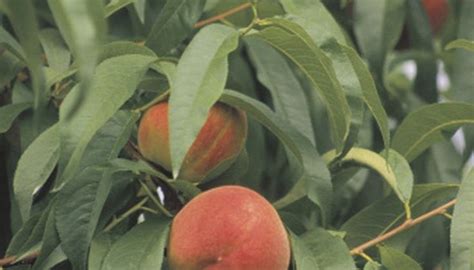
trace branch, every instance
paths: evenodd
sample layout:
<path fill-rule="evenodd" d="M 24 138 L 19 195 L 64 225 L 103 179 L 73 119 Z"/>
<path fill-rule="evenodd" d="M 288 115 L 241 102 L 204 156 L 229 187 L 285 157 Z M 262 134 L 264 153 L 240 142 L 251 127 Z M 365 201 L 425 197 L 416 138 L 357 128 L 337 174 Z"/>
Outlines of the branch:
<path fill-rule="evenodd" d="M 228 10 L 222 13 L 204 20 L 198 22 L 192 27 L 196 28 L 200 28 L 211 23 L 222 20 L 227 17 L 243 10 L 250 8 L 253 5 L 249 2 L 248 2 Z"/>
<path fill-rule="evenodd" d="M 354 248 L 350 252 L 351 255 L 358 255 L 362 254 L 365 250 L 378 244 L 396 235 L 401 232 L 402 232 L 423 222 L 430 218 L 438 215 L 442 215 L 446 213 L 447 209 L 455 205 L 457 199 L 453 199 L 447 203 L 424 214 L 414 219 L 407 219 L 405 222 L 391 230 Z"/>
<path fill-rule="evenodd" d="M 28 264 L 32 264 L 33 261 L 39 256 L 39 252 L 34 252 L 30 254 L 21 259 L 22 260 L 17 261 L 18 258 L 15 256 L 9 256 L 4 258 L 0 258 L 0 269 L 1 267 L 8 268 L 6 267 L 11 267 L 19 265 Z"/>

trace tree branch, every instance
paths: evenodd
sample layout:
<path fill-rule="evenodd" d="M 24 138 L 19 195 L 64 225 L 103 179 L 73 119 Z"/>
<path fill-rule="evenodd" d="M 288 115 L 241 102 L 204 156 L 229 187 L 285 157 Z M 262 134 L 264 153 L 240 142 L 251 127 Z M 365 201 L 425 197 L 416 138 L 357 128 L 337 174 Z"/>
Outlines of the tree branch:
<path fill-rule="evenodd" d="M 453 199 L 447 203 L 424 214 L 414 219 L 407 219 L 405 222 L 391 230 L 352 249 L 350 252 L 351 255 L 358 255 L 362 254 L 365 250 L 378 244 L 392 237 L 397 234 L 417 225 L 423 222 L 432 217 L 446 213 L 447 209 L 455 205 L 457 199 Z"/>
<path fill-rule="evenodd" d="M 192 27 L 196 28 L 200 28 L 211 23 L 222 20 L 227 17 L 243 10 L 250 8 L 253 5 L 249 2 L 242 4 L 226 11 L 222 13 L 204 20 L 198 22 Z"/>

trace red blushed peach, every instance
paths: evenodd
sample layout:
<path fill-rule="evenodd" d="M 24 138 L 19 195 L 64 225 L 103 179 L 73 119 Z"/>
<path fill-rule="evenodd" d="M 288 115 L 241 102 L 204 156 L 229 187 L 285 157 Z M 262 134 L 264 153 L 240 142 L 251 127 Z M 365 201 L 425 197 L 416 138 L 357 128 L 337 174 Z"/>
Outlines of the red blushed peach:
<path fill-rule="evenodd" d="M 246 114 L 242 111 L 222 103 L 216 103 L 210 110 L 206 121 L 185 157 L 183 164 L 178 176 L 179 178 L 193 182 L 200 182 L 208 176 L 218 171 L 220 172 L 229 167 L 232 162 L 238 156 L 244 145 L 247 133 L 247 121 Z M 141 153 L 145 158 L 171 171 L 171 164 L 169 138 L 168 111 L 168 100 L 157 104 L 148 109 L 141 120 L 138 132 L 138 146 Z"/>
<path fill-rule="evenodd" d="M 174 218 L 171 228 L 168 249 L 168 259 L 171 269 L 178 270 L 235 270 L 239 269 L 246 270 L 287 270 L 290 262 L 290 242 L 284 226 L 276 211 L 270 203 L 259 194 L 247 188 L 236 186 L 223 186 L 202 193 L 189 202 Z"/>

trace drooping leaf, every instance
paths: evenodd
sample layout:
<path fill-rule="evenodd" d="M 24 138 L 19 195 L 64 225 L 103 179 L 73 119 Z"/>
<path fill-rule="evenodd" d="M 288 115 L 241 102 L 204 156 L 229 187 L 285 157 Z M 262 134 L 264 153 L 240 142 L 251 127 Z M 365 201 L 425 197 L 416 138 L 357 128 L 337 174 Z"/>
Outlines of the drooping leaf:
<path fill-rule="evenodd" d="M 332 235 L 327 231 L 321 228 L 315 228 L 301 235 L 300 237 L 309 249 L 318 263 L 320 270 L 354 270 L 356 269 L 354 261 L 351 256 L 348 248 L 341 237 Z"/>
<path fill-rule="evenodd" d="M 260 25 L 264 26 L 264 29 L 257 33 L 249 36 L 262 39 L 277 49 L 295 63 L 308 78 L 311 82 L 314 88 L 318 91 L 328 109 L 329 120 L 331 124 L 331 135 L 338 151 L 342 149 L 343 143 L 349 132 L 350 118 L 351 113 L 346 99 L 337 78 L 330 60 L 316 45 L 308 34 L 298 25 L 290 21 L 282 19 L 267 19 L 261 21 Z"/>
<path fill-rule="evenodd" d="M 172 83 L 171 95 L 169 100 L 170 144 L 171 159 L 173 176 L 177 178 L 186 153 L 194 141 L 201 128 L 204 124 L 209 110 L 218 99 L 223 92 L 228 72 L 228 66 L 227 57 L 229 53 L 236 49 L 238 40 L 238 32 L 228 27 L 221 25 L 215 24 L 203 28 L 193 39 L 183 54 L 178 64 L 174 80 Z"/>
<path fill-rule="evenodd" d="M 113 245 L 110 251 L 105 258 L 102 267 L 103 270 L 119 270 L 123 269 L 132 270 L 143 270 L 161 268 L 164 256 L 164 251 L 168 235 L 170 220 L 162 217 L 148 219 L 143 223 L 136 226 L 116 242 Z"/>
<path fill-rule="evenodd" d="M 221 101 L 246 111 L 249 115 L 269 129 L 295 156 L 303 171 L 299 179 L 288 194 L 273 204 L 277 208 L 282 208 L 306 196 L 318 206 L 321 210 L 322 223 L 324 224 L 329 213 L 332 191 L 329 173 L 323 161 L 310 141 L 294 129 L 288 128 L 284 121 L 274 114 L 268 107 L 257 101 L 242 94 L 232 91 L 226 90 L 221 98 Z"/>
<path fill-rule="evenodd" d="M 104 7 L 104 11 L 105 17 L 109 17 L 116 12 L 122 8 L 128 5 L 136 2 L 138 0 L 112 0 Z"/>
<path fill-rule="evenodd" d="M 451 86 L 452 88 L 450 95 L 454 100 L 461 102 L 474 103 L 474 85 L 474 81 L 472 78 L 472 70 L 474 70 L 474 53 L 471 51 L 457 49 L 454 53 L 452 60 L 452 65 L 450 75 Z M 456 38 L 461 39 L 474 40 L 474 18 L 472 15 L 474 12 L 474 1 L 463 1 L 459 5 L 459 21 Z"/>
<path fill-rule="evenodd" d="M 296 269 L 301 270 L 321 270 L 324 269 L 320 267 L 316 259 L 305 242 L 296 235 L 290 231 L 290 238 L 292 254 L 292 259 Z"/>
<path fill-rule="evenodd" d="M 406 13 L 406 5 L 405 0 L 361 0 L 354 3 L 354 30 L 357 41 L 364 55 L 369 61 L 372 69 L 380 70 L 383 64 L 387 53 L 395 47 L 401 33 L 405 19 Z"/>
<path fill-rule="evenodd" d="M 96 236 L 92 241 L 91 246 L 89 253 L 88 264 L 88 270 L 101 270 L 102 268 L 103 262 L 108 252 L 109 252 L 115 241 L 114 241 L 117 236 L 115 236 L 109 233 L 101 233 Z"/>
<path fill-rule="evenodd" d="M 344 34 L 337 22 L 321 1 L 317 0 L 280 0 L 280 2 L 287 13 L 295 16 L 290 18 L 305 29 L 309 35 L 317 45 L 321 45 L 328 40 L 332 38 L 336 39 L 341 44 L 346 44 L 346 39 Z"/>
<path fill-rule="evenodd" d="M 354 248 L 356 246 L 372 239 L 386 232 L 395 226 L 401 224 L 405 219 L 405 212 L 404 208 L 394 193 L 390 196 L 375 202 L 356 214 L 343 224 L 341 230 L 347 233 L 344 239 L 350 248 Z M 452 184 L 421 184 L 414 186 L 413 192 L 410 204 L 413 218 L 414 218 L 432 208 L 435 208 L 439 202 L 443 202 L 454 196 L 458 189 L 458 185 Z"/>
<path fill-rule="evenodd" d="M 446 50 L 457 49 L 465 49 L 470 51 L 474 51 L 474 41 L 465 39 L 459 39 L 452 41 L 448 44 L 447 44 L 445 48 Z"/>
<path fill-rule="evenodd" d="M 68 68 L 70 64 L 71 58 L 71 54 L 65 44 L 58 31 L 51 28 L 40 30 L 40 41 L 45 52 L 45 56 L 47 60 L 48 66 L 56 71 L 61 72 L 65 72 Z"/>
<path fill-rule="evenodd" d="M 0 47 L 8 49 L 11 53 L 12 53 L 19 59 L 23 61 L 25 61 L 25 53 L 23 49 L 19 43 L 12 37 L 10 33 L 8 33 L 1 25 L 0 28 Z"/>
<path fill-rule="evenodd" d="M 40 118 L 44 117 L 45 110 L 48 100 L 48 95 L 46 85 L 45 76 L 42 68 L 41 55 L 41 50 L 39 38 L 38 24 L 34 6 L 32 2 L 27 0 L 8 0 L 0 3 L 0 9 L 8 16 L 17 37 L 24 51 L 24 59 L 29 69 L 32 83 L 32 87 L 34 95 L 33 104 L 33 133 L 36 137 L 40 132 Z"/>
<path fill-rule="evenodd" d="M 0 134 L 7 132 L 10 128 L 13 123 L 14 120 L 24 111 L 29 108 L 31 108 L 32 104 L 30 103 L 18 103 L 16 104 L 11 104 L 0 107 Z"/>
<path fill-rule="evenodd" d="M 347 162 L 354 163 L 369 167 L 374 170 L 382 176 L 404 204 L 408 204 L 411 197 L 414 180 L 413 174 L 407 161 L 398 153 L 390 148 L 389 152 L 381 155 L 366 149 L 358 148 L 352 148 L 341 161 L 343 163 Z M 336 152 L 333 150 L 324 155 L 323 157 L 327 163 L 333 162 L 336 157 Z M 383 157 L 386 156 L 387 160 Z"/>
<path fill-rule="evenodd" d="M 104 10 L 103 1 L 88 0 L 82 1 L 48 0 L 48 4 L 57 25 L 66 43 L 71 50 L 78 68 L 80 83 L 79 89 L 81 98 L 77 99 L 75 107 L 80 106 L 83 100 L 88 93 L 94 93 L 93 89 L 89 89 L 92 84 L 101 45 L 105 38 L 106 25 L 104 17 Z"/>
<path fill-rule="evenodd" d="M 249 56 L 256 69 L 258 79 L 271 91 L 276 112 L 282 117 L 286 119 L 302 134 L 310 140 L 314 146 L 314 132 L 312 128 L 311 120 L 309 114 L 308 104 L 305 98 L 304 91 L 285 59 L 266 43 L 256 39 L 250 39 L 246 41 L 248 49 Z"/>
<path fill-rule="evenodd" d="M 422 270 L 422 267 L 414 260 L 407 255 L 396 249 L 386 246 L 377 246 L 380 253 L 382 265 L 388 270 L 396 270 L 400 269 L 413 270 Z"/>
<path fill-rule="evenodd" d="M 95 95 L 84 95 L 82 104 L 79 108 L 75 108 L 76 100 L 81 97 L 80 88 L 76 87 L 68 94 L 63 103 L 60 110 L 60 127 L 61 151 L 60 166 L 64 166 L 62 173 L 60 184 L 72 177 L 78 169 L 79 163 L 88 144 L 96 132 L 125 102 L 133 93 L 140 80 L 152 62 L 157 59 L 153 57 L 140 55 L 124 55 L 105 60 L 97 67 L 94 82 L 91 88 Z"/>
<path fill-rule="evenodd" d="M 167 1 L 160 14 L 156 20 L 152 28 L 146 41 L 145 45 L 149 47 L 160 56 L 165 54 L 182 42 L 191 31 L 195 22 L 198 20 L 201 15 L 205 2 L 204 0 L 174 0 L 172 1 Z"/>
<path fill-rule="evenodd" d="M 18 162 L 14 177 L 13 186 L 15 197 L 20 209 L 21 216 L 25 221 L 29 216 L 33 197 L 35 190 L 43 185 L 46 181 L 55 167 L 59 157 L 59 134 L 58 125 L 56 124 L 38 136 L 25 151 Z"/>
<path fill-rule="evenodd" d="M 392 142 L 392 148 L 404 156 L 408 161 L 412 161 L 420 154 L 435 142 L 444 139 L 443 131 L 451 131 L 463 125 L 474 123 L 474 105 L 463 103 L 453 103 L 445 103 L 429 105 L 423 107 L 409 114 L 400 125 L 397 129 Z"/>
<path fill-rule="evenodd" d="M 471 170 L 463 180 L 457 198 L 457 202 L 454 208 L 453 218 L 451 226 L 451 269 L 471 269 L 474 265 L 474 228 L 471 226 L 474 221 L 474 208 L 472 207 L 474 202 L 474 170 Z"/>
<path fill-rule="evenodd" d="M 88 249 L 97 225 L 101 212 L 113 183 L 117 183 L 121 176 L 115 173 L 115 169 L 102 166 L 94 166 L 116 158 L 122 148 L 127 141 L 138 117 L 137 113 L 132 113 L 120 111 L 100 129 L 87 147 L 79 168 L 80 173 L 70 180 L 61 190 L 58 195 L 58 205 L 56 208 L 56 222 L 57 228 L 61 241 L 61 246 L 71 262 L 79 269 L 85 269 L 87 255 Z"/>

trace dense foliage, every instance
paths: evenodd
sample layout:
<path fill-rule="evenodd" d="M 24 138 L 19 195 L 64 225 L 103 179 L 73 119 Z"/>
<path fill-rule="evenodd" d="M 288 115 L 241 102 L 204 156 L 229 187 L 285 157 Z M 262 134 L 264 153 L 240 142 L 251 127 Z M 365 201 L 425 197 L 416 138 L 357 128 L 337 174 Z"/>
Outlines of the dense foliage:
<path fill-rule="evenodd" d="M 291 240 L 291 269 L 349 270 L 354 269 L 474 269 L 474 174 L 470 160 L 474 147 L 474 0 L 440 0 L 161 0 L 1 0 L 0 5 L 0 249 L 0 268 L 14 265 L 15 269 L 168 269 L 166 248 L 171 220 L 185 204 L 202 191 L 231 183 L 251 188 L 269 200 L 277 210 Z M 249 117 L 245 148 L 225 171 L 196 185 L 179 178 L 186 154 L 206 120 L 210 108 L 218 101 L 242 110 Z M 152 105 L 169 98 L 169 142 L 171 171 L 145 160 L 137 148 L 137 128 L 144 111 Z"/>

